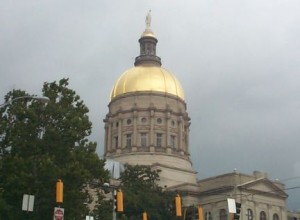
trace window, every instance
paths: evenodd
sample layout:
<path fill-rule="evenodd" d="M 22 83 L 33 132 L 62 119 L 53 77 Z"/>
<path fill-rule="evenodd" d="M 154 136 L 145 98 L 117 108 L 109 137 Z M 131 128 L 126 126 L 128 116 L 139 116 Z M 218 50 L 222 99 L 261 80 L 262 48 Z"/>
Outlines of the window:
<path fill-rule="evenodd" d="M 261 211 L 260 214 L 260 218 L 258 219 L 262 220 L 266 220 L 266 213 L 263 211 Z"/>
<path fill-rule="evenodd" d="M 205 220 L 212 220 L 212 217 L 211 212 L 206 212 L 205 215 Z"/>
<path fill-rule="evenodd" d="M 130 134 L 126 134 L 126 147 L 131 147 L 131 141 L 132 137 L 131 139 L 132 135 Z"/>
<path fill-rule="evenodd" d="M 278 214 L 275 213 L 273 216 L 273 220 L 279 220 L 279 218 Z"/>
<path fill-rule="evenodd" d="M 176 148 L 176 136 L 175 135 L 171 135 L 170 138 L 170 144 L 172 148 Z"/>
<path fill-rule="evenodd" d="M 142 119 L 141 117 L 141 121 L 144 125 L 147 121 L 147 119 L 143 117 Z"/>
<path fill-rule="evenodd" d="M 141 133 L 141 145 L 142 147 L 146 147 L 147 143 L 147 133 Z"/>
<path fill-rule="evenodd" d="M 131 119 L 127 119 L 127 125 L 130 125 L 132 123 Z"/>
<path fill-rule="evenodd" d="M 118 147 L 118 136 L 115 136 L 114 139 L 114 146 L 116 150 Z"/>
<path fill-rule="evenodd" d="M 247 219 L 248 220 L 252 220 L 253 218 L 253 211 L 251 209 L 247 209 L 247 215 L 246 213 Z"/>
<path fill-rule="evenodd" d="M 227 220 L 227 211 L 225 209 L 221 209 L 219 214 L 220 218 L 220 220 Z"/>
<path fill-rule="evenodd" d="M 162 145 L 162 133 L 157 133 L 156 136 L 156 145 L 157 147 L 161 147 Z"/>

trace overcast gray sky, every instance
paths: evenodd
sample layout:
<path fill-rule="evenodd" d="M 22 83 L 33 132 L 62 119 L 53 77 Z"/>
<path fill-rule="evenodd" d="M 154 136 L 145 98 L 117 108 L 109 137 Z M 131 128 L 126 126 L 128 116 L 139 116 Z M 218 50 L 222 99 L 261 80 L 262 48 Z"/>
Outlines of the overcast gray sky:
<path fill-rule="evenodd" d="M 157 53 L 162 59 L 163 67 L 175 74 L 182 84 L 185 92 L 188 111 L 191 118 L 190 149 L 194 168 L 198 171 L 198 179 L 234 171 L 235 167 L 240 172 L 251 174 L 255 170 L 267 172 L 270 179 L 280 179 L 285 183 L 287 188 L 300 186 L 300 20 L 300 0 L 191 0 L 187 1 L 169 0 L 129 0 L 123 1 L 111 0 L 107 1 L 51 0 L 40 1 L 34 0 L 19 1 L 13 0 L 8 1 L 0 0 L 0 102 L 4 102 L 4 94 L 13 89 L 22 89 L 32 94 L 41 95 L 41 89 L 44 82 L 51 82 L 66 77 L 70 78 L 70 87 L 80 95 L 90 110 L 90 118 L 93 123 L 93 132 L 91 139 L 98 142 L 98 154 L 103 155 L 104 118 L 107 112 L 110 92 L 112 87 L 121 73 L 133 66 L 134 59 L 139 53 L 138 39 L 145 28 L 145 17 L 148 11 L 152 9 L 152 28 L 158 39 Z M 286 191 L 290 196 L 288 204 L 291 209 L 300 209 L 300 188 Z"/>

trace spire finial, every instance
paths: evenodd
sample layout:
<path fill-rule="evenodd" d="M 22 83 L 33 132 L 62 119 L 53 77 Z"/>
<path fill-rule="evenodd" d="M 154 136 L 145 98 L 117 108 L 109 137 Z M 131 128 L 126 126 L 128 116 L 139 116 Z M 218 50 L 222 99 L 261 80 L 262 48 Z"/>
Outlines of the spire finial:
<path fill-rule="evenodd" d="M 149 10 L 148 14 L 147 14 L 145 22 L 146 22 L 146 30 L 150 30 L 151 28 L 151 10 Z"/>
<path fill-rule="evenodd" d="M 149 10 L 145 19 L 146 27 L 145 31 L 142 34 L 140 40 L 139 38 L 140 48 L 140 56 L 136 57 L 134 65 L 136 66 L 139 65 L 152 65 L 161 66 L 161 59 L 157 56 L 156 55 L 156 45 L 158 41 L 155 36 L 151 29 L 151 10 Z"/>

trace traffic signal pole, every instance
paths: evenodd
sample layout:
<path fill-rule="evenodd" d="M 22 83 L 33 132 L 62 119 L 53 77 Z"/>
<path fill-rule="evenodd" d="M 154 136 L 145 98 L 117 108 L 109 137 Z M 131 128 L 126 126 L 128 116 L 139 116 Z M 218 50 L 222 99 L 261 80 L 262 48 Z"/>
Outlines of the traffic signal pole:
<path fill-rule="evenodd" d="M 113 188 L 111 192 L 112 192 L 112 200 L 113 204 L 112 207 L 112 220 L 116 220 L 116 217 L 115 204 L 114 205 L 115 201 L 114 203 L 116 193 L 117 193 L 116 189 Z"/>

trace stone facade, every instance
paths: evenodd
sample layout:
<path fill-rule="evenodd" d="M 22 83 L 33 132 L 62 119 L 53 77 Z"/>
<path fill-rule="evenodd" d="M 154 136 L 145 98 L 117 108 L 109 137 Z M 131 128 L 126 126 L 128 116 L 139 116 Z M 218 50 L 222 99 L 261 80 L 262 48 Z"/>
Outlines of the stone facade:
<path fill-rule="evenodd" d="M 171 190 L 178 190 L 183 192 L 186 206 L 200 206 L 203 208 L 203 212 L 205 219 L 222 220 L 232 219 L 232 214 L 228 214 L 228 206 L 227 199 L 231 198 L 242 204 L 240 218 L 242 220 L 287 220 L 287 212 L 286 203 L 287 195 L 284 191 L 284 185 L 278 181 L 273 181 L 269 180 L 266 174 L 255 171 L 253 175 L 249 175 L 236 172 L 221 175 L 204 179 L 198 181 L 196 186 L 191 186 L 183 185 L 175 187 Z"/>
<path fill-rule="evenodd" d="M 288 220 L 300 220 L 300 212 L 298 211 L 299 212 L 288 211 Z"/>
<path fill-rule="evenodd" d="M 109 112 L 105 120 L 105 147 L 105 157 L 113 159 L 125 164 L 137 164 L 150 165 L 161 171 L 161 180 L 160 184 L 163 186 L 170 186 L 179 184 L 185 182 L 196 182 L 196 172 L 193 171 L 191 162 L 189 157 L 188 142 L 189 128 L 190 124 L 184 101 L 172 95 L 155 92 L 141 92 L 133 94 L 127 94 L 118 97 L 112 100 L 109 105 Z"/>

